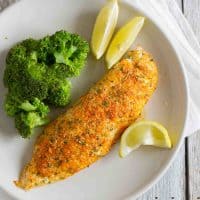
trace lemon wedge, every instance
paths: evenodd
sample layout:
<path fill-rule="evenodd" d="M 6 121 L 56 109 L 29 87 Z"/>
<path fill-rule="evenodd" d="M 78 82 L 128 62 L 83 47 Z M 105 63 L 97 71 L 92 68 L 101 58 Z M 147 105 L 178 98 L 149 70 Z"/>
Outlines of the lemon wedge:
<path fill-rule="evenodd" d="M 120 157 L 124 157 L 128 155 L 128 154 L 142 145 L 151 145 L 156 147 L 167 148 L 171 148 L 172 144 L 167 130 L 160 124 L 156 122 L 150 121 L 141 121 L 134 123 L 126 129 L 121 138 L 120 147 L 119 153 Z"/>
<path fill-rule="evenodd" d="M 91 48 L 93 53 L 97 59 L 101 58 L 104 53 L 106 50 L 110 41 L 116 26 L 118 17 L 119 10 L 118 1 L 116 0 L 108 0 L 104 7 L 101 9 L 97 17 L 94 27 L 92 35 L 91 44 Z"/>
<path fill-rule="evenodd" d="M 110 68 L 121 59 L 121 58 L 130 47 L 136 38 L 142 28 L 144 24 L 145 18 L 143 17 L 135 17 L 121 28 L 119 30 L 116 34 L 111 42 L 111 43 L 106 54 L 106 63 L 108 68 Z"/>

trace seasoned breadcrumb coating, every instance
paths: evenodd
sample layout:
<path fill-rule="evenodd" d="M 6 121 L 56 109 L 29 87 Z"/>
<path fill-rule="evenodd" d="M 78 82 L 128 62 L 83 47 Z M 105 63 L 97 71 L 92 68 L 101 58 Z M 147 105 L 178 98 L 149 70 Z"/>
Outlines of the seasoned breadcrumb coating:
<path fill-rule="evenodd" d="M 106 75 L 91 88 L 87 94 L 83 96 L 69 109 L 46 127 L 43 132 L 38 138 L 35 145 L 32 159 L 24 169 L 18 181 L 15 182 L 17 186 L 27 190 L 39 186 L 55 182 L 66 178 L 87 167 L 108 153 L 112 146 L 121 135 L 126 128 L 139 117 L 145 105 L 152 95 L 157 86 L 158 76 L 157 66 L 151 56 L 141 48 L 139 46 L 137 49 L 129 52 L 121 61 L 108 71 Z"/>

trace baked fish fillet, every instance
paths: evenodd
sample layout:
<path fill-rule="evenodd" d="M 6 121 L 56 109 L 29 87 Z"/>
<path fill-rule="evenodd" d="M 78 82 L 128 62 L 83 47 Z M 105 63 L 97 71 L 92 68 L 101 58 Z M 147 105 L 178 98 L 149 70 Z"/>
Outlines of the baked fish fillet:
<path fill-rule="evenodd" d="M 19 180 L 15 182 L 17 186 L 26 190 L 35 187 L 55 182 L 66 178 L 87 167 L 108 153 L 112 146 L 121 135 L 125 128 L 126 128 L 140 116 L 144 106 L 150 98 L 156 88 L 158 79 L 158 74 L 156 65 L 151 56 L 141 48 L 139 46 L 136 50 L 128 52 L 126 56 L 117 64 L 98 82 L 91 88 L 87 94 L 83 96 L 69 109 L 46 127 L 41 135 L 37 139 L 34 149 L 33 155 L 31 160 L 22 172 Z"/>

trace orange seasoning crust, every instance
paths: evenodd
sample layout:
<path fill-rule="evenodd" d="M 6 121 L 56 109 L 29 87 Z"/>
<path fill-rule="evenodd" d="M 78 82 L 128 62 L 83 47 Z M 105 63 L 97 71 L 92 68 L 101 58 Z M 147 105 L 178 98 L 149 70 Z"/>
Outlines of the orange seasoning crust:
<path fill-rule="evenodd" d="M 22 172 L 19 180 L 15 182 L 17 186 L 26 190 L 34 187 L 52 183 L 70 176 L 82 169 L 87 167 L 108 153 L 112 146 L 121 135 L 126 128 L 140 116 L 144 106 L 150 98 L 156 88 L 158 79 L 158 74 L 156 65 L 151 56 L 140 47 L 135 50 L 128 52 L 126 56 L 107 73 L 103 78 L 92 87 L 87 94 L 83 96 L 69 109 L 46 127 L 43 132 L 38 138 L 35 145 L 33 155 L 31 160 Z"/>

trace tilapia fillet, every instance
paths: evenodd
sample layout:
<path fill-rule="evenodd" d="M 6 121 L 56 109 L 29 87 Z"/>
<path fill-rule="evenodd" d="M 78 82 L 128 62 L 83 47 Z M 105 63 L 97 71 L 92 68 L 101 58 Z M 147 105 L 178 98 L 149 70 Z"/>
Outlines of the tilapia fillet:
<path fill-rule="evenodd" d="M 158 79 L 158 74 L 156 65 L 151 56 L 141 48 L 137 48 L 136 50 L 128 52 L 126 56 L 117 64 L 98 82 L 91 88 L 87 94 L 83 96 L 69 109 L 46 127 L 43 132 L 38 138 L 35 145 L 33 155 L 31 160 L 23 170 L 19 179 L 16 183 L 16 185 L 26 190 L 35 187 L 55 182 L 66 178 L 87 167 L 108 153 L 112 146 L 121 135 L 126 128 L 140 116 L 144 106 L 150 98 L 156 88 Z"/>

